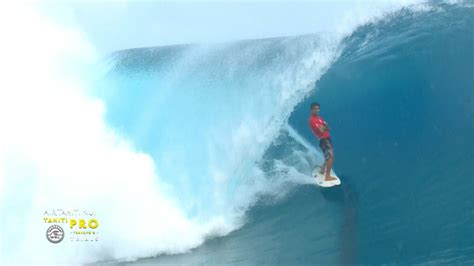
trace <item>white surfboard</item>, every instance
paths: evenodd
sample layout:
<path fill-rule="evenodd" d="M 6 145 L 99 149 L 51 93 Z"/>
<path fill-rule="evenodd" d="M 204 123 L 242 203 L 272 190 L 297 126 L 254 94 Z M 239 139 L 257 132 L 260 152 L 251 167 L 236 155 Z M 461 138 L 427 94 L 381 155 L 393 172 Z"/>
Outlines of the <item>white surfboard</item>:
<path fill-rule="evenodd" d="M 340 179 L 337 177 L 333 171 L 331 171 L 331 176 L 336 178 L 336 180 L 329 181 L 325 181 L 325 176 L 324 174 L 320 174 L 320 168 L 318 165 L 313 171 L 313 176 L 315 179 L 316 186 L 317 185 L 323 187 L 330 187 L 338 185 L 342 184 L 341 183 Z"/>

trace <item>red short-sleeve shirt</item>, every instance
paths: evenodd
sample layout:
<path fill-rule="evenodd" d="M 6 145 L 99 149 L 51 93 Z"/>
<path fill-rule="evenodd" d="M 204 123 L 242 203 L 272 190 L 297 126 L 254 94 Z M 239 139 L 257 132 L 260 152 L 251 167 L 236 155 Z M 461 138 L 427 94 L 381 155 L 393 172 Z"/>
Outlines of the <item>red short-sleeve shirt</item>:
<path fill-rule="evenodd" d="M 322 125 L 326 125 L 326 121 L 320 116 L 311 115 L 309 119 L 309 125 L 314 134 L 320 139 L 327 138 L 331 137 L 330 136 L 329 131 L 327 130 L 322 133 L 321 134 L 318 128 Z"/>

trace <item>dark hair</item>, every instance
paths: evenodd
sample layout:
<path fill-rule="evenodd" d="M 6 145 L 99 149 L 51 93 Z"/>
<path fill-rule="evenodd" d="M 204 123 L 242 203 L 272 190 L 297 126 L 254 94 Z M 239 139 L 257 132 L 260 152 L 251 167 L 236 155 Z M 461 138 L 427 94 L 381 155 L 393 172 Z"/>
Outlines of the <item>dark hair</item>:
<path fill-rule="evenodd" d="M 316 102 L 312 102 L 314 103 L 311 103 L 310 108 L 312 111 L 313 107 L 318 106 L 320 106 L 320 104 Z"/>

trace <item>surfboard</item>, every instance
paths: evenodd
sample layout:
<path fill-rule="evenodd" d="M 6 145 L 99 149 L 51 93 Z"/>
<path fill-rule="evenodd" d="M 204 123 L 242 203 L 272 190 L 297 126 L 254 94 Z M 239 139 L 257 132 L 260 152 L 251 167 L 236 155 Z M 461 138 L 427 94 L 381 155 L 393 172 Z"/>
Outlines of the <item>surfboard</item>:
<path fill-rule="evenodd" d="M 317 166 L 313 171 L 313 176 L 315 179 L 316 186 L 317 185 L 323 187 L 330 187 L 338 185 L 342 184 L 341 183 L 340 179 L 335 175 L 333 171 L 331 171 L 331 176 L 337 178 L 336 180 L 329 181 L 325 181 L 325 175 L 319 173 L 320 167 L 321 166 Z"/>

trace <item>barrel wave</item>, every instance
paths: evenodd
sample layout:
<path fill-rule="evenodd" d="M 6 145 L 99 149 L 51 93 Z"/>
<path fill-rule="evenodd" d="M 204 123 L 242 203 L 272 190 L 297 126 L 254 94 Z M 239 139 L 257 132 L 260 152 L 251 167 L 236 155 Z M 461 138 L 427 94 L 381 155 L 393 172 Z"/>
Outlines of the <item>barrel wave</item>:
<path fill-rule="evenodd" d="M 404 9 L 362 26 L 340 41 L 335 38 L 318 35 L 247 41 L 209 46 L 192 45 L 129 50 L 116 53 L 113 57 L 114 64 L 109 76 L 114 85 L 101 93 L 108 103 L 108 121 L 132 139 L 137 147 L 152 155 L 162 178 L 188 216 L 201 221 L 218 218 L 227 229 L 212 233 L 205 243 L 187 254 L 163 255 L 139 260 L 138 263 L 219 264 L 402 264 L 425 263 L 465 264 L 474 263 L 474 138 L 474 7 L 466 3 L 454 5 L 436 4 L 417 11 Z M 331 126 L 336 157 L 335 169 L 344 184 L 335 188 L 321 189 L 311 184 L 310 171 L 322 158 L 308 125 L 309 104 L 314 101 L 321 103 L 322 114 Z"/>

